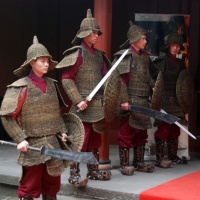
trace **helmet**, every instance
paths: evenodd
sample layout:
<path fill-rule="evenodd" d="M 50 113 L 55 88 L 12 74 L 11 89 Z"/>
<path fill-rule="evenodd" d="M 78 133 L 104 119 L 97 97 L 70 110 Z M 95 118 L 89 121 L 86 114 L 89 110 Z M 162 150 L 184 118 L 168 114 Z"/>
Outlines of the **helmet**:
<path fill-rule="evenodd" d="M 131 43 L 133 43 L 139 39 L 141 39 L 139 38 L 143 35 L 147 35 L 145 34 L 147 33 L 145 29 L 144 29 L 140 26 L 136 25 L 131 21 L 129 21 L 129 24 L 130 28 L 128 29 L 127 36 L 128 40 L 123 44 L 120 47 L 120 49 L 123 49 L 128 48 Z"/>
<path fill-rule="evenodd" d="M 181 50 L 185 49 L 184 48 L 183 45 L 183 41 L 182 36 L 177 33 L 170 33 L 172 34 L 167 34 L 169 35 L 165 36 L 164 40 L 164 44 L 160 49 L 160 51 L 166 53 L 168 48 L 171 44 L 179 44 L 181 46 Z"/>
<path fill-rule="evenodd" d="M 17 69 L 14 72 L 17 76 L 21 78 L 26 76 L 30 73 L 31 69 L 31 66 L 29 65 L 32 60 L 36 60 L 39 57 L 44 56 L 50 58 L 49 65 L 49 70 L 53 70 L 57 64 L 57 62 L 52 60 L 52 56 L 49 53 L 45 46 L 44 46 L 38 42 L 37 36 L 34 36 L 33 40 L 33 44 L 28 48 L 27 55 L 27 60 Z"/>
<path fill-rule="evenodd" d="M 76 35 L 73 41 L 72 40 L 72 45 L 79 45 L 81 41 L 82 38 L 84 38 L 92 33 L 93 30 L 97 30 L 99 36 L 102 35 L 102 32 L 100 28 L 96 19 L 92 17 L 92 13 L 90 8 L 89 10 L 88 8 L 86 18 L 83 19 L 80 26 L 80 29 Z"/>

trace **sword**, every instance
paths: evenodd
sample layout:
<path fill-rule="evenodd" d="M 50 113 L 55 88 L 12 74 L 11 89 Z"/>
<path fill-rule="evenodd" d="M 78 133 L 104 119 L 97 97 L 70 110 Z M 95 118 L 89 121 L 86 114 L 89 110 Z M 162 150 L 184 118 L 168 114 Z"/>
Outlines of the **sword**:
<path fill-rule="evenodd" d="M 27 149 L 40 152 L 41 155 L 50 156 L 54 158 L 56 158 L 69 161 L 80 162 L 89 164 L 93 165 L 97 165 L 99 164 L 98 162 L 92 153 L 93 152 L 75 152 L 66 150 L 54 149 L 47 148 L 44 146 L 40 147 L 42 148 L 31 147 L 33 146 L 28 146 Z M 18 145 L 15 143 L 9 142 L 1 140 L 0 139 L 0 144 L 14 146 L 16 147 Z"/>
<path fill-rule="evenodd" d="M 106 74 L 97 85 L 93 90 L 86 98 L 87 101 L 91 101 L 94 96 L 100 88 L 105 82 L 111 74 L 116 68 L 128 52 L 128 48 L 120 57 L 110 69 Z"/>
<path fill-rule="evenodd" d="M 133 105 L 129 105 L 129 109 L 132 113 L 133 112 L 146 115 L 160 120 L 170 124 L 174 123 L 179 120 L 179 118 L 170 114 L 160 112 L 155 110 L 142 107 Z"/>
<path fill-rule="evenodd" d="M 186 129 L 186 128 L 176 121 L 174 123 L 179 127 L 185 132 L 189 135 L 194 139 L 196 139 L 196 137 Z M 166 113 L 167 114 L 163 109 L 159 110 L 163 113 Z"/>

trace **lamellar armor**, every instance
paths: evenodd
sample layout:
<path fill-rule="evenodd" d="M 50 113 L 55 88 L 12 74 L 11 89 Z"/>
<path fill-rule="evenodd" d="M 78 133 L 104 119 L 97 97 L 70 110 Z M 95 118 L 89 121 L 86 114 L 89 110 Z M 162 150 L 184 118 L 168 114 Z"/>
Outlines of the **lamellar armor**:
<path fill-rule="evenodd" d="M 143 52 L 141 56 L 139 56 L 135 53 L 130 51 L 127 55 L 119 65 L 117 69 L 119 70 L 120 74 L 130 73 L 130 75 L 129 80 L 127 85 L 123 83 L 122 84 L 122 90 L 121 94 L 122 102 L 129 102 L 130 105 L 140 106 L 142 107 L 149 108 L 149 104 L 148 100 L 150 92 L 151 81 L 151 77 L 149 71 L 149 57 L 147 53 Z M 129 119 L 129 123 L 132 127 L 140 129 L 147 129 L 152 127 L 151 122 L 149 117 L 144 115 L 133 113 L 131 113 Z M 116 56 L 117 57 L 122 54 L 124 50 L 121 50 L 115 54 Z M 130 66 L 131 61 L 134 61 L 132 62 L 132 66 Z"/>
<path fill-rule="evenodd" d="M 2 105 L 0 114 L 2 115 L 2 121 L 4 126 L 6 130 L 16 143 L 18 143 L 24 140 L 28 141 L 30 146 L 38 147 L 39 148 L 44 145 L 45 147 L 50 148 L 60 149 L 60 145 L 55 134 L 59 132 L 66 133 L 67 129 L 63 119 L 59 111 L 59 104 L 57 96 L 56 89 L 54 84 L 55 80 L 46 77 L 47 89 L 45 95 L 43 94 L 41 90 L 31 83 L 31 81 L 26 77 L 19 80 L 8 86 Z M 63 172 L 65 167 L 65 163 L 61 160 L 42 155 L 38 152 L 28 150 L 27 152 L 21 152 L 18 159 L 18 163 L 22 165 L 27 166 L 37 165 L 41 163 L 46 163 L 48 172 L 53 176 L 58 176 Z M 10 116 L 15 110 L 16 110 L 21 91 L 23 87 L 27 87 L 27 93 L 26 100 L 22 106 L 21 115 L 21 120 L 17 122 L 17 121 Z"/>
<path fill-rule="evenodd" d="M 189 75 L 186 69 L 185 68 L 184 61 L 181 59 L 177 59 L 178 63 L 178 65 L 173 64 L 167 57 L 159 58 L 154 62 L 160 71 L 154 88 L 154 93 L 152 99 L 152 109 L 160 110 L 161 108 L 166 111 L 166 112 L 174 115 L 178 117 L 182 117 L 184 116 L 184 112 L 186 113 L 189 109 L 189 104 L 188 97 L 192 88 L 189 89 L 190 84 L 189 83 Z M 185 103 L 184 101 L 185 98 Z"/>
<path fill-rule="evenodd" d="M 104 123 L 104 104 L 103 100 L 104 88 L 100 88 L 98 92 L 95 95 L 93 99 L 89 102 L 86 110 L 77 113 L 77 108 L 76 104 L 81 101 L 85 101 L 85 99 L 92 91 L 101 80 L 102 78 L 102 65 L 104 60 L 108 67 L 110 62 L 102 51 L 96 49 L 94 54 L 89 53 L 87 49 L 82 46 L 75 46 L 65 52 L 65 56 L 61 62 L 55 68 L 60 68 L 72 66 L 76 61 L 78 57 L 79 51 L 80 51 L 83 57 L 83 62 L 81 66 L 80 66 L 76 75 L 76 83 L 70 79 L 63 79 L 62 84 L 65 91 L 68 95 L 73 104 L 71 108 L 70 107 L 70 112 L 78 115 L 83 122 L 87 122 L 94 123 L 92 127 L 101 127 L 98 121 Z M 98 132 L 102 132 L 104 131 L 96 130 Z"/>

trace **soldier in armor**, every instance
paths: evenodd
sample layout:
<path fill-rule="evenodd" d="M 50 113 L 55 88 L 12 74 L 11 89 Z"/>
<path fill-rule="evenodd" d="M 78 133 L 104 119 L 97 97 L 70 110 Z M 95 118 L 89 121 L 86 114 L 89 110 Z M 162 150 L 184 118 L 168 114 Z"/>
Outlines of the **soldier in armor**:
<path fill-rule="evenodd" d="M 78 115 L 83 123 L 85 131 L 84 143 L 82 149 L 83 152 L 92 152 L 99 162 L 99 154 L 98 149 L 101 145 L 101 135 L 104 131 L 104 125 L 105 123 L 103 103 L 104 104 L 103 94 L 104 90 L 103 87 L 97 92 L 92 100 L 88 103 L 85 99 L 100 81 L 107 72 L 111 65 L 104 52 L 94 48 L 94 46 L 102 32 L 96 19 L 92 17 L 91 9 L 87 9 L 87 17 L 83 19 L 80 26 L 80 29 L 72 42 L 73 47 L 64 52 L 65 57 L 61 61 L 56 67 L 58 69 L 62 69 L 62 85 L 65 91 L 72 102 L 70 112 Z M 100 171 L 97 165 L 87 165 L 88 170 L 87 177 L 81 180 L 80 173 L 79 163 L 72 163 L 70 166 L 70 176 L 68 182 L 78 187 L 84 187 L 87 183 L 88 179 L 99 180 L 109 180 L 111 175 L 110 171 Z"/>
<path fill-rule="evenodd" d="M 42 193 L 42 200 L 57 200 L 56 195 L 60 188 L 61 183 L 60 178 L 61 173 L 64 172 L 66 165 L 65 161 L 42 155 L 38 152 L 27 150 L 27 146 L 32 146 L 40 148 L 43 145 L 48 148 L 53 148 L 60 149 L 61 147 L 55 133 L 60 133 L 61 141 L 67 141 L 67 129 L 60 111 L 56 88 L 55 85 L 56 80 L 42 76 L 50 70 L 54 69 L 57 63 L 58 62 L 53 61 L 51 56 L 45 47 L 39 43 L 36 36 L 35 36 L 32 44 L 27 51 L 27 60 L 13 73 L 20 77 L 20 79 L 7 86 L 7 90 L 3 100 L 0 113 L 4 127 L 10 136 L 17 144 L 17 149 L 21 152 L 18 158 L 18 162 L 22 167 L 22 176 L 19 184 L 18 191 L 19 200 L 32 200 L 35 198 L 39 198 Z"/>
<path fill-rule="evenodd" d="M 122 45 L 120 47 L 121 50 L 115 54 L 114 63 L 118 59 L 121 54 L 127 49 L 129 50 L 127 54 L 118 66 L 117 68 L 121 76 L 121 97 L 120 128 L 118 132 L 119 157 L 120 159 L 121 173 L 124 175 L 132 175 L 134 171 L 149 172 L 153 172 L 154 168 L 152 163 L 144 163 L 145 143 L 146 145 L 148 136 L 146 130 L 152 127 L 150 117 L 132 112 L 129 111 L 129 105 L 134 105 L 149 108 L 149 98 L 151 87 L 153 84 L 153 76 L 155 68 L 150 63 L 149 55 L 144 51 L 144 49 L 147 43 L 146 38 L 146 31 L 142 27 L 135 25 L 130 21 L 130 27 L 127 33 L 128 40 Z M 129 162 L 129 150 L 133 147 L 134 156 L 133 160 L 131 164 Z"/>
<path fill-rule="evenodd" d="M 163 47 L 161 47 L 161 52 L 166 53 L 166 55 L 158 57 L 154 62 L 159 71 L 153 94 L 151 107 L 156 110 L 160 110 L 161 108 L 168 113 L 178 117 L 182 120 L 180 122 L 184 124 L 186 122 L 185 115 L 188 111 L 190 106 L 190 102 L 189 98 L 192 97 L 189 91 L 192 91 L 192 88 L 190 88 L 188 71 L 186 69 L 185 64 L 183 59 L 177 56 L 183 48 L 183 44 L 182 37 L 176 33 L 171 33 L 165 37 L 165 43 Z M 177 156 L 178 146 L 178 138 L 180 134 L 180 128 L 174 124 L 169 124 L 165 122 L 160 122 L 159 120 L 155 120 L 153 125 L 158 127 L 154 135 L 156 144 L 156 166 L 163 168 L 167 168 L 171 167 L 173 161 L 178 164 L 187 164 L 187 160 L 184 156 L 181 158 Z M 164 159 L 164 151 L 165 143 L 167 143 L 168 151 L 168 159 Z"/>

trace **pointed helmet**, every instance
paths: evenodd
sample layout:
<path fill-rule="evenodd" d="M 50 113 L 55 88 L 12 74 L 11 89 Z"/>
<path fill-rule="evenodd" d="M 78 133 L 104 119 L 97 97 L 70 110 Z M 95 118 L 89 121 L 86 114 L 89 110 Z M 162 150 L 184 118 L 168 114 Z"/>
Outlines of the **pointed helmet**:
<path fill-rule="evenodd" d="M 146 35 L 147 33 L 145 29 L 144 29 L 140 26 L 136 25 L 131 21 L 129 21 L 129 26 L 130 26 L 128 30 L 127 35 L 128 40 L 123 44 L 120 47 L 120 49 L 124 49 L 129 47 L 131 43 L 133 43 L 139 39 L 140 39 L 142 35 Z"/>
<path fill-rule="evenodd" d="M 76 35 L 72 42 L 72 45 L 80 45 L 81 39 L 84 38 L 92 33 L 93 30 L 99 31 L 98 32 L 99 37 L 101 34 L 102 36 L 102 32 L 96 19 L 92 17 L 92 13 L 90 8 L 89 10 L 88 8 L 86 18 L 83 19 L 80 26 L 80 29 Z"/>
<path fill-rule="evenodd" d="M 27 55 L 27 59 L 19 68 L 14 71 L 14 74 L 21 78 L 26 76 L 29 75 L 29 74 L 31 70 L 31 66 L 29 65 L 32 60 L 36 60 L 39 57 L 43 57 L 41 56 L 48 57 L 49 59 L 49 71 L 54 69 L 57 64 L 57 62 L 52 60 L 52 56 L 49 53 L 45 46 L 44 46 L 38 42 L 37 36 L 34 36 L 33 40 L 33 44 L 28 48 Z"/>

